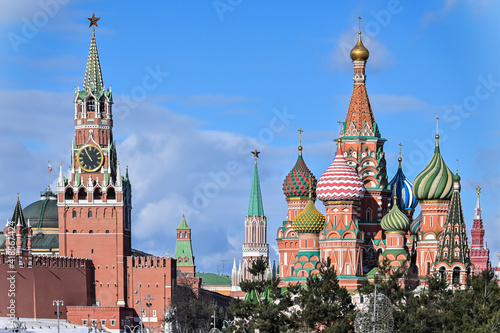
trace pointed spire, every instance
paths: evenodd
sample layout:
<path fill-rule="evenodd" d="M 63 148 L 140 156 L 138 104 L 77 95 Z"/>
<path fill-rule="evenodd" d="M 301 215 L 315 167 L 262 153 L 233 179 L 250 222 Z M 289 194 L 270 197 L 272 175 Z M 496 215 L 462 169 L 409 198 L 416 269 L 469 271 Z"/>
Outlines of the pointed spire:
<path fill-rule="evenodd" d="M 264 216 L 264 212 L 263 208 L 261 192 L 260 183 L 257 164 L 257 160 L 259 152 L 255 149 L 252 153 L 255 159 L 254 170 L 251 190 L 250 197 L 248 212 L 248 216 Z"/>
<path fill-rule="evenodd" d="M 474 219 L 478 220 L 483 218 L 481 213 L 482 211 L 480 203 L 480 198 L 481 188 L 478 186 L 476 189 L 478 195 L 475 210 Z"/>
<path fill-rule="evenodd" d="M 19 192 L 17 195 L 17 199 L 13 214 L 11 220 L 11 224 L 17 224 L 19 227 L 19 225 L 23 227 L 26 225 L 22 207 L 20 201 L 19 196 Z"/>
<path fill-rule="evenodd" d="M 176 229 L 190 229 L 188 225 L 184 214 L 183 214 L 179 227 Z"/>
<path fill-rule="evenodd" d="M 121 175 L 120 162 L 117 162 L 117 172 L 115 184 L 117 187 L 121 187 L 122 185 L 122 179 Z"/>
<path fill-rule="evenodd" d="M 364 46 L 361 40 L 361 30 L 358 31 L 358 42 L 351 52 L 351 58 L 353 59 L 354 71 L 353 79 L 354 81 L 354 85 L 346 117 L 344 124 L 342 136 L 357 136 L 355 137 L 363 136 L 376 137 L 380 138 L 380 134 L 374 116 L 366 88 L 366 78 L 365 71 L 366 61 L 369 55 L 368 51 Z"/>
<path fill-rule="evenodd" d="M 185 219 L 184 213 L 177 231 L 178 236 L 177 238 L 175 252 L 174 256 L 177 260 L 177 266 L 194 266 L 194 257 L 193 255 L 191 239 L 187 230 L 191 230 L 187 224 L 186 218 Z M 192 273 L 194 274 L 194 270 Z"/>
<path fill-rule="evenodd" d="M 92 35 L 85 76 L 83 89 L 85 92 L 89 91 L 95 92 L 103 90 L 103 82 L 102 75 L 98 53 L 96 44 L 95 35 L 95 30 L 94 26 L 97 26 L 97 21 L 101 18 L 96 18 L 94 13 L 93 18 L 87 18 L 91 21 L 90 26 L 93 27 L 92 31 Z"/>
<path fill-rule="evenodd" d="M 58 186 L 64 186 L 64 180 L 62 167 L 63 163 L 61 160 L 60 167 L 58 181 Z"/>
<path fill-rule="evenodd" d="M 446 262 L 450 267 L 455 263 L 460 262 L 466 266 L 470 261 L 470 254 L 467 237 L 465 221 L 463 216 L 463 212 L 459 188 L 455 187 L 452 195 L 448 212 L 444 225 L 437 256 L 435 262 Z M 455 183 L 459 183 L 459 178 L 455 178 Z"/>

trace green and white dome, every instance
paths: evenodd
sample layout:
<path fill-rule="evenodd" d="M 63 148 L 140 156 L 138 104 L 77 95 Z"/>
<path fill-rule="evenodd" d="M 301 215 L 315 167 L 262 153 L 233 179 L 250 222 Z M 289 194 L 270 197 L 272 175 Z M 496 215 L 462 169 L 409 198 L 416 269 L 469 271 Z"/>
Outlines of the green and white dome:
<path fill-rule="evenodd" d="M 444 161 L 440 153 L 439 144 L 439 135 L 436 135 L 436 145 L 434 153 L 431 160 L 424 170 L 417 176 L 414 182 L 413 192 L 418 200 L 450 200 L 453 192 L 453 174 Z"/>

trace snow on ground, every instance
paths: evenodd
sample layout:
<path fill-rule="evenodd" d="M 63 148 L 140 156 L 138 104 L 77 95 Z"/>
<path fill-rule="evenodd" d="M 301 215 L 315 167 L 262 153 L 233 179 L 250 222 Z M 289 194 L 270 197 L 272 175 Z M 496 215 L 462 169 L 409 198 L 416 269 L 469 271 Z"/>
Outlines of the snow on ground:
<path fill-rule="evenodd" d="M 38 320 L 20 318 L 19 321 L 24 322 L 26 326 L 26 330 L 21 332 L 30 333 L 53 333 L 58 331 L 57 326 L 57 320 L 38 319 Z M 60 332 L 63 333 L 69 332 L 76 333 L 88 333 L 88 327 L 77 325 L 71 324 L 64 320 L 60 320 Z M 13 323 L 12 323 L 9 318 L 0 318 L 0 333 L 8 333 L 12 332 Z"/>

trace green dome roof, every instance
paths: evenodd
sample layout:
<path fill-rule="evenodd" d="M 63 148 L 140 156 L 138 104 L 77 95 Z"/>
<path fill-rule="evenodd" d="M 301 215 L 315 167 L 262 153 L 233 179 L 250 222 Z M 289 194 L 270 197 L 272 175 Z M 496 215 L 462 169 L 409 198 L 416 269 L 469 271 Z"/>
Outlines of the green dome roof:
<path fill-rule="evenodd" d="M 434 154 L 431 160 L 424 170 L 417 176 L 414 182 L 413 192 L 418 200 L 450 200 L 453 192 L 453 175 L 441 156 L 439 146 L 439 135 L 436 135 L 436 145 Z"/>
<path fill-rule="evenodd" d="M 306 206 L 302 212 L 298 214 L 292 222 L 292 227 L 296 232 L 301 233 L 319 233 L 324 228 L 325 218 L 323 214 L 319 212 L 315 206 L 314 201 L 310 198 Z"/>
<path fill-rule="evenodd" d="M 58 217 L 57 198 L 55 194 L 49 190 L 41 193 L 41 200 L 32 203 L 23 209 L 24 216 L 26 220 L 30 219 L 30 224 L 34 229 L 39 228 L 58 228 Z"/>
<path fill-rule="evenodd" d="M 386 231 L 397 231 L 406 232 L 410 225 L 408 217 L 400 211 L 398 207 L 396 201 L 395 197 L 395 202 L 392 208 L 389 213 L 384 216 L 381 221 L 381 227 Z"/>

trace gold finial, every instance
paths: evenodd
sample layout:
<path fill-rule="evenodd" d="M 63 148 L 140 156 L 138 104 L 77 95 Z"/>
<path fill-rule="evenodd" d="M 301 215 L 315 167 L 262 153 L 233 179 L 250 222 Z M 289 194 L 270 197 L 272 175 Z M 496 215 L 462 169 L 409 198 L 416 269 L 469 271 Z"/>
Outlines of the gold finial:
<path fill-rule="evenodd" d="M 260 152 L 256 149 L 253 151 L 250 152 L 252 153 L 254 158 L 255 158 L 255 163 L 257 163 L 257 158 L 259 158 L 259 156 Z"/>
<path fill-rule="evenodd" d="M 478 196 L 478 198 L 480 194 L 482 189 L 480 189 L 482 188 L 478 186 L 476 189 Z"/>
<path fill-rule="evenodd" d="M 397 184 L 394 184 L 394 205 L 397 205 Z"/>
<path fill-rule="evenodd" d="M 459 163 L 459 159 L 456 159 L 457 166 L 456 168 L 456 172 L 458 175 Z"/>
<path fill-rule="evenodd" d="M 438 139 L 439 139 L 439 116 L 436 116 L 436 134 L 435 138 Z"/>
<path fill-rule="evenodd" d="M 360 16 L 358 16 L 358 21 L 359 27 L 358 34 L 361 34 L 361 23 L 362 17 Z"/>
<path fill-rule="evenodd" d="M 298 131 L 299 133 L 299 151 L 302 151 L 301 138 L 303 131 L 300 127 Z"/>
<path fill-rule="evenodd" d="M 93 32 L 95 28 L 92 26 L 98 27 L 97 21 L 100 20 L 100 16 L 99 18 L 95 17 L 95 13 L 92 14 L 94 15 L 90 18 L 86 18 L 90 21 L 89 27 L 93 27 Z"/>
<path fill-rule="evenodd" d="M 313 176 L 309 175 L 309 198 L 311 201 L 312 197 L 313 188 L 312 183 L 312 177 Z"/>
<path fill-rule="evenodd" d="M 398 144 L 399 148 L 399 158 L 398 156 L 399 167 L 401 167 L 402 158 L 401 153 L 402 144 L 400 143 Z"/>
<path fill-rule="evenodd" d="M 341 137 L 342 129 L 342 125 L 341 125 L 342 123 L 340 119 L 337 121 L 339 128 L 339 136 L 337 141 L 338 145 L 339 148 L 341 143 L 342 142 Z"/>

